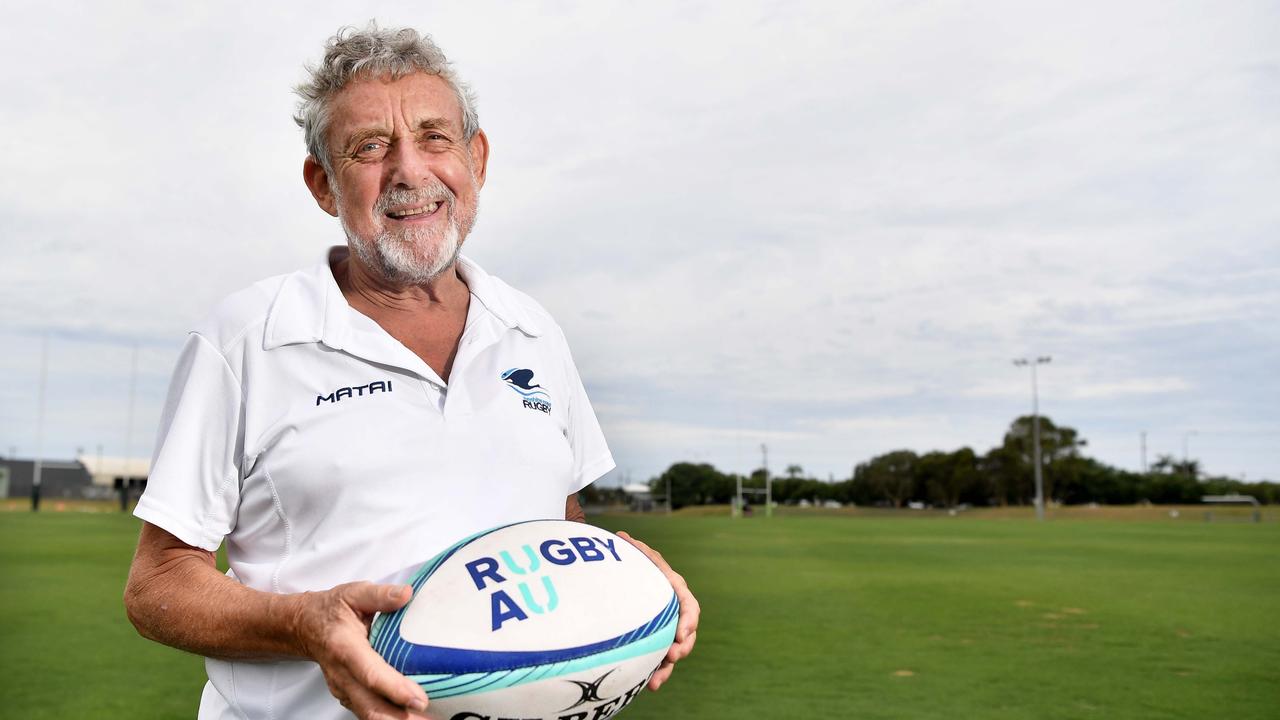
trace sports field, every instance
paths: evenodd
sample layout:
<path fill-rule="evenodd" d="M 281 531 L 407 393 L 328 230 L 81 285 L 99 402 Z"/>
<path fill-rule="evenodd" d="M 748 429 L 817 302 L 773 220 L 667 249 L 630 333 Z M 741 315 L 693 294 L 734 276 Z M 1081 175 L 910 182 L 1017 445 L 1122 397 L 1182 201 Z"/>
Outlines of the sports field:
<path fill-rule="evenodd" d="M 1022 519 L 918 517 L 905 514 L 873 517 L 784 517 L 735 521 L 720 517 L 604 516 L 592 520 L 651 541 L 685 574 L 705 607 L 698 648 L 659 694 L 641 697 L 622 717 L 669 718 L 1274 718 L 1280 699 L 1280 524 L 1058 519 L 1041 525 Z M 83 513 L 67 512 L 0 512 L 0 687 L 4 718 L 193 718 L 202 679 L 201 660 L 140 640 L 125 619 L 119 600 L 138 524 L 119 513 Z"/>

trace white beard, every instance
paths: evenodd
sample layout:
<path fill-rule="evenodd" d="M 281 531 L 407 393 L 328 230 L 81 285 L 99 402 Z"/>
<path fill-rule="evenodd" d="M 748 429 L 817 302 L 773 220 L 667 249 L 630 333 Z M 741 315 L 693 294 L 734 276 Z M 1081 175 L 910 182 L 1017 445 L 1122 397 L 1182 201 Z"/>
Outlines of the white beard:
<path fill-rule="evenodd" d="M 441 204 L 448 214 L 448 222 L 443 231 L 427 227 L 419 228 L 409 227 L 397 234 L 385 228 L 368 241 L 357 236 L 340 216 L 341 221 L 350 246 L 364 266 L 378 273 L 388 283 L 397 286 L 417 286 L 426 284 L 452 267 L 457 259 L 463 242 L 474 224 L 476 213 L 474 208 L 465 216 L 460 218 L 456 196 L 442 183 L 437 181 L 414 191 L 392 189 L 382 194 L 375 205 L 375 215 L 382 216 L 386 209 L 395 204 L 418 204 L 432 198 L 444 198 Z M 473 194 L 477 194 L 478 186 L 473 177 Z"/>

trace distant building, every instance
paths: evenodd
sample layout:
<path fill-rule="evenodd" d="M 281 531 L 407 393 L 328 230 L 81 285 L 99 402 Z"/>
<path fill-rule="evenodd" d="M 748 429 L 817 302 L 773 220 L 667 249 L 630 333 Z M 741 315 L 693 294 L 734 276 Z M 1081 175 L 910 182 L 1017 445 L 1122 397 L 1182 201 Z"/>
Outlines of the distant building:
<path fill-rule="evenodd" d="M 150 467 L 150 460 L 143 458 L 102 457 L 82 455 L 73 460 L 43 460 L 41 464 L 41 497 L 48 498 L 104 499 L 117 497 L 121 488 L 129 489 L 134 497 L 145 487 Z M 35 461 L 30 459 L 0 458 L 0 497 L 31 497 Z"/>
<path fill-rule="evenodd" d="M 629 499 L 629 505 L 633 511 L 642 511 L 646 512 L 654 509 L 654 499 L 651 491 L 648 485 L 640 483 L 633 483 L 622 486 L 622 489 Z"/>
<path fill-rule="evenodd" d="M 99 488 L 118 489 L 123 485 L 132 488 L 144 488 L 150 471 L 150 460 L 146 458 L 129 458 L 113 456 L 101 456 L 82 454 L 77 459 L 87 470 L 91 476 L 93 485 Z"/>
<path fill-rule="evenodd" d="M 41 496 L 47 498 L 84 498 L 86 489 L 91 486 L 91 477 L 84 465 L 75 460 L 44 460 L 41 464 Z M 35 465 L 35 460 L 0 458 L 0 497 L 31 497 Z"/>

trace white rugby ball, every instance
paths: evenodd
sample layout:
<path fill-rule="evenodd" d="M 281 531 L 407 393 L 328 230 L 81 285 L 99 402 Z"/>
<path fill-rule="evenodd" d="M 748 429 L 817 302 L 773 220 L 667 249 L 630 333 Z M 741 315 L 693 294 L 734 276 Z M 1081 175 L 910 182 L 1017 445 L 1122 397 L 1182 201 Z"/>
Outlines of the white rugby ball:
<path fill-rule="evenodd" d="M 500 527 L 465 539 L 426 562 L 412 580 L 414 597 L 398 612 L 378 616 L 371 628 L 370 643 L 394 668 L 420 684 L 429 696 L 428 716 L 436 720 L 498 720 L 502 719 L 595 720 L 611 717 L 635 699 L 673 642 L 680 607 L 673 589 L 661 571 L 633 545 L 605 530 L 581 523 L 559 520 L 537 520 Z"/>

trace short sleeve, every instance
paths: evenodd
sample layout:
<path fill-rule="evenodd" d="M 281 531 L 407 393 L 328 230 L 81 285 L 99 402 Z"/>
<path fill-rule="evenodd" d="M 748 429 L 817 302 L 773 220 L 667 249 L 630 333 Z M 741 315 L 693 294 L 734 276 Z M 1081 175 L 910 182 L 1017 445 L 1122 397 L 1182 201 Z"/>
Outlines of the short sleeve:
<path fill-rule="evenodd" d="M 222 354 L 200 334 L 191 332 L 177 362 L 160 422 L 152 466 L 146 489 L 133 514 L 165 530 L 190 545 L 214 552 L 234 527 L 240 492 L 240 461 L 243 452 L 242 401 L 241 386 Z"/>
<path fill-rule="evenodd" d="M 569 387 L 568 435 L 573 457 L 573 476 L 569 494 L 575 493 L 601 477 L 616 466 L 575 364 L 565 343 L 566 369 Z"/>

